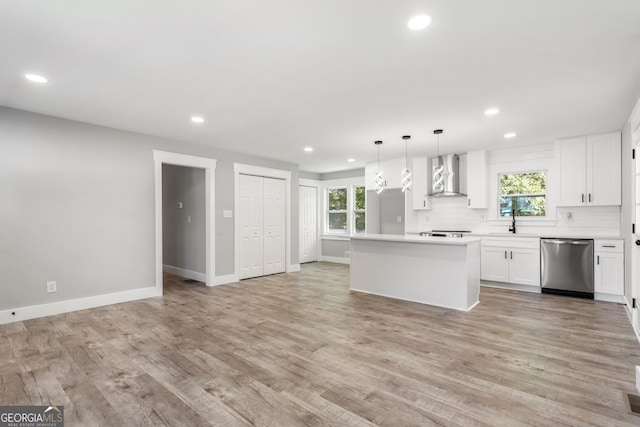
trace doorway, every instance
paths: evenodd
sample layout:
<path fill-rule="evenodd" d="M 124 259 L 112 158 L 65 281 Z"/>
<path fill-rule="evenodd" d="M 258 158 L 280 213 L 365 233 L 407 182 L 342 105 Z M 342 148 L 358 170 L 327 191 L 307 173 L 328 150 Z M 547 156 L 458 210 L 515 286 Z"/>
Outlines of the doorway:
<path fill-rule="evenodd" d="M 163 286 L 163 165 L 172 165 L 203 169 L 205 174 L 204 184 L 205 188 L 205 219 L 204 224 L 205 244 L 204 279 L 207 286 L 215 286 L 215 179 L 216 159 L 207 158 L 162 151 L 153 150 L 155 182 L 155 285 L 161 295 Z"/>
<path fill-rule="evenodd" d="M 205 201 L 205 170 L 201 168 L 194 168 L 167 164 L 163 164 L 163 271 L 184 278 L 185 283 L 204 283 L 206 279 L 205 252 L 205 238 L 206 234 L 205 223 L 206 212 Z"/>

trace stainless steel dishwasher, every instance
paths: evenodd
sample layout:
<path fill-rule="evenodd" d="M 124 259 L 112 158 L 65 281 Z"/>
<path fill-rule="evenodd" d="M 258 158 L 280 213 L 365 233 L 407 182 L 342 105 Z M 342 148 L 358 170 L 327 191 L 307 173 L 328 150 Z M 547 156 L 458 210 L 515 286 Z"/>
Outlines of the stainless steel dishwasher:
<path fill-rule="evenodd" d="M 543 238 L 540 242 L 541 248 L 541 283 L 542 293 L 565 295 L 593 299 L 594 291 L 594 267 L 593 263 L 594 241 L 590 239 Z"/>

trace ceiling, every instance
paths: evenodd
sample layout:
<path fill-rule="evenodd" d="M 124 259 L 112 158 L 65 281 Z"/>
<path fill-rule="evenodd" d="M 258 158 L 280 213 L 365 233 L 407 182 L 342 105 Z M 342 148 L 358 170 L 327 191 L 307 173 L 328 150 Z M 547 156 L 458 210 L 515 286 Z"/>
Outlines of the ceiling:
<path fill-rule="evenodd" d="M 377 157 L 373 140 L 382 139 L 381 159 L 404 156 L 403 134 L 413 135 L 408 147 L 410 156 L 436 154 L 434 129 L 442 127 L 441 152 L 463 152 L 480 147 L 495 148 L 552 142 L 556 138 L 621 129 L 640 94 L 640 0 L 444 0 L 422 1 L 328 0 L 318 1 L 280 0 L 102 1 L 68 0 L 0 1 L 0 104 L 49 115 L 228 149 L 299 164 L 301 170 L 320 173 L 358 168 Z M 407 28 L 408 19 L 417 14 L 429 14 L 434 20 L 428 28 L 417 32 Z M 42 74 L 50 80 L 44 85 L 24 80 L 24 73 Z M 499 107 L 500 113 L 490 118 L 483 113 L 488 107 Z M 205 122 L 197 125 L 189 120 L 192 115 L 204 116 Z M 507 140 L 502 135 L 516 131 L 517 137 Z M 303 152 L 305 146 L 313 147 L 313 153 Z"/>

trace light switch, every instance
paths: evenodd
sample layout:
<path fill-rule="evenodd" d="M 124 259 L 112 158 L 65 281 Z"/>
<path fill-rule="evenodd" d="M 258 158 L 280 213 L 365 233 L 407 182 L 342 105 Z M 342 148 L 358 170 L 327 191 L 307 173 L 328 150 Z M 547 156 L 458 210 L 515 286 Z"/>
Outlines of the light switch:
<path fill-rule="evenodd" d="M 397 223 L 402 223 L 402 218 L 401 216 L 397 216 Z"/>
<path fill-rule="evenodd" d="M 223 210 L 223 217 L 226 218 L 231 218 L 232 216 L 232 210 Z"/>
<path fill-rule="evenodd" d="M 183 203 L 182 202 L 178 202 L 177 204 L 177 208 L 180 209 L 184 208 L 183 207 Z"/>

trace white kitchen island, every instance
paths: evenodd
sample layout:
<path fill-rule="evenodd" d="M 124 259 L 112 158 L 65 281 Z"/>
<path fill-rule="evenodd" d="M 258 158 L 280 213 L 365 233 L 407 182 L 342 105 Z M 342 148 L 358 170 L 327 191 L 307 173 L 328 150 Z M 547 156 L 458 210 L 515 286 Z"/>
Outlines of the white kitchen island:
<path fill-rule="evenodd" d="M 472 237 L 464 237 L 458 238 L 363 234 L 351 236 L 350 289 L 356 291 L 443 307 L 467 311 L 474 307 L 479 301 L 480 271 L 480 238 Z"/>

